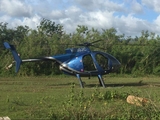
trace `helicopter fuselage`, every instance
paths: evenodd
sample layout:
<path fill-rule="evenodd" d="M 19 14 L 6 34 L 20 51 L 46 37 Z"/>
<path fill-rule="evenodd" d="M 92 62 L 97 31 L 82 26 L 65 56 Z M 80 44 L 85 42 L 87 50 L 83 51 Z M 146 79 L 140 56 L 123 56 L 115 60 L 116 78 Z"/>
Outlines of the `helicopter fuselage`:
<path fill-rule="evenodd" d="M 84 87 L 81 79 L 81 76 L 97 76 L 99 80 L 101 86 L 105 87 L 104 81 L 103 80 L 102 75 L 107 74 L 108 74 L 113 71 L 120 67 L 120 63 L 116 58 L 111 55 L 110 54 L 98 51 L 91 51 L 88 46 L 92 46 L 92 44 L 99 41 L 99 40 L 91 43 L 85 42 L 87 43 L 79 44 L 79 46 L 84 46 L 86 47 L 76 48 L 66 49 L 65 54 L 56 55 L 47 57 L 36 58 L 28 59 L 21 59 L 14 46 L 6 42 L 4 42 L 4 45 L 6 49 L 10 49 L 13 55 L 14 60 L 13 63 L 15 63 L 16 67 L 16 72 L 18 72 L 20 67 L 21 63 L 26 62 L 48 61 L 56 61 L 58 64 L 59 62 L 60 70 L 67 74 L 72 75 L 76 75 L 80 83 L 80 85 L 82 88 Z"/>
<path fill-rule="evenodd" d="M 73 48 L 75 49 L 68 49 L 66 50 L 66 54 L 60 56 L 63 56 L 63 58 L 67 58 L 63 61 L 61 59 L 60 70 L 67 74 L 71 75 L 80 74 L 82 76 L 96 76 L 100 74 L 102 75 L 107 74 L 115 70 L 120 66 L 120 62 L 114 57 L 111 55 L 110 54 L 98 51 L 91 51 L 87 48 L 77 48 L 79 49 Z M 52 56 L 58 61 L 60 61 L 60 57 L 56 56 Z"/>

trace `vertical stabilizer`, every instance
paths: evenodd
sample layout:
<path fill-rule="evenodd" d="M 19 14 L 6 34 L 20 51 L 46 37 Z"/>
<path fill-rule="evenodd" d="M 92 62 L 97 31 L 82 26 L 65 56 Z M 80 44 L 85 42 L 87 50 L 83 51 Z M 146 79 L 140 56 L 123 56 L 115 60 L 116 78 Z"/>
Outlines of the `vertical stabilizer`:
<path fill-rule="evenodd" d="M 18 72 L 22 61 L 19 56 L 19 55 L 16 50 L 14 46 L 9 44 L 10 43 L 4 42 L 4 45 L 6 49 L 10 49 L 12 53 L 13 57 L 15 61 L 16 66 L 16 70 L 14 71 Z"/>

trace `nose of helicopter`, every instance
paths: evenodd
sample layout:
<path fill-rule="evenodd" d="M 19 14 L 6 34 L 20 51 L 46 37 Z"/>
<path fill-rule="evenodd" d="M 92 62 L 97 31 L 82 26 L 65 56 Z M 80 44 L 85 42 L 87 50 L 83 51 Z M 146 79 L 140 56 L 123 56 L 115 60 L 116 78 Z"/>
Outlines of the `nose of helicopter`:
<path fill-rule="evenodd" d="M 112 72 L 114 72 L 118 70 L 120 68 L 121 64 L 119 61 L 117 63 L 112 65 Z"/>

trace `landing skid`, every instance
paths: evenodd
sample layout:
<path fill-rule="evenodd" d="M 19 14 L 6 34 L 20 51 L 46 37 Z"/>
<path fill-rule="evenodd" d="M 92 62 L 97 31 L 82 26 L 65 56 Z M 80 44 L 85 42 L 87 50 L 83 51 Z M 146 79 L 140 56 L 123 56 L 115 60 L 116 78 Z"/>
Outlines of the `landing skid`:
<path fill-rule="evenodd" d="M 101 75 L 98 75 L 98 77 L 100 85 L 104 87 L 105 89 L 105 84 L 103 79 Z M 79 81 L 80 85 L 81 88 L 85 88 L 84 87 L 83 83 L 79 74 L 76 74 L 77 77 Z"/>

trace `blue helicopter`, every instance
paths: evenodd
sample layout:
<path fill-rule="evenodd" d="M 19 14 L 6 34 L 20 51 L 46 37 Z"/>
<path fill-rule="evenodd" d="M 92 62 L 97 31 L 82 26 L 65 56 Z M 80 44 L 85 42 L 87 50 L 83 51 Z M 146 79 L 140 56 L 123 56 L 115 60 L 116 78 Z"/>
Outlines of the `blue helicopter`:
<path fill-rule="evenodd" d="M 10 49 L 13 55 L 14 60 L 13 63 L 15 63 L 16 67 L 15 71 L 18 72 L 20 67 L 21 63 L 26 62 L 46 61 L 56 61 L 59 65 L 60 70 L 66 74 L 73 75 L 77 77 L 79 81 L 81 89 L 82 88 L 84 87 L 81 77 L 86 77 L 97 76 L 100 84 L 102 86 L 105 88 L 105 85 L 102 75 L 108 74 L 116 70 L 120 67 L 120 62 L 113 56 L 107 53 L 106 53 L 99 51 L 91 51 L 89 47 L 95 45 L 93 44 L 102 40 L 96 40 L 98 41 L 90 42 L 92 43 L 86 42 L 82 44 L 78 44 L 78 46 L 83 46 L 79 48 L 70 48 L 65 50 L 65 54 L 56 55 L 47 57 L 44 57 L 32 59 L 26 59 L 22 60 L 16 50 L 14 46 L 9 44 L 8 42 L 4 42 L 4 45 L 6 49 Z"/>

